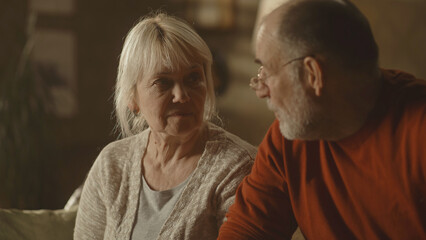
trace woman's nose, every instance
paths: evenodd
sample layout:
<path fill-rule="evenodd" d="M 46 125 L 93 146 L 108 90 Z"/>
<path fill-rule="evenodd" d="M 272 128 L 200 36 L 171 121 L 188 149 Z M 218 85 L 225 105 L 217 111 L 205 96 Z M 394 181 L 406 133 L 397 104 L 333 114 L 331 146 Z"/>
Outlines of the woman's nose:
<path fill-rule="evenodd" d="M 188 94 L 187 89 L 185 89 L 185 87 L 180 84 L 176 84 L 173 88 L 172 92 L 173 96 L 173 103 L 184 103 L 188 101 L 189 101 L 190 98 Z"/>

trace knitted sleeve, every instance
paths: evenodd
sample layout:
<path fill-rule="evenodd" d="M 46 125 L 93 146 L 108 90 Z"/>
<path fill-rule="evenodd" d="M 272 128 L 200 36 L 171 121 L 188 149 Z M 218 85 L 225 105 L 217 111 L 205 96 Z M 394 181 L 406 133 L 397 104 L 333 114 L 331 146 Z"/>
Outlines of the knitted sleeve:
<path fill-rule="evenodd" d="M 234 202 L 236 190 L 238 186 L 246 175 L 248 175 L 251 169 L 257 149 L 253 148 L 248 151 L 244 151 L 239 154 L 234 156 L 237 164 L 236 164 L 225 170 L 227 174 L 221 183 L 218 188 L 217 215 L 217 224 L 218 228 L 222 225 L 226 218 L 225 216 L 229 208 Z"/>
<path fill-rule="evenodd" d="M 74 231 L 74 239 L 78 240 L 83 239 L 103 239 L 106 223 L 106 212 L 105 205 L 103 201 L 102 183 L 102 172 L 100 160 L 102 153 L 95 162 L 90 171 L 84 185 L 77 215 L 75 228 Z"/>

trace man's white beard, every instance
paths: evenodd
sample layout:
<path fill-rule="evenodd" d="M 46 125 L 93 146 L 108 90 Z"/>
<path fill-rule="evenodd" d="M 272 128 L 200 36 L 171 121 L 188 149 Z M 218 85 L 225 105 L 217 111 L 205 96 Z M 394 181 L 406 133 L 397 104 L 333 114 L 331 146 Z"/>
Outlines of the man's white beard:
<path fill-rule="evenodd" d="M 282 109 L 273 105 L 270 101 L 270 99 L 267 99 L 267 104 L 269 109 L 274 112 L 279 121 L 280 130 L 282 135 L 286 138 L 290 140 L 299 139 L 311 140 L 313 132 L 311 132 L 313 123 L 314 115 L 313 107 L 312 103 L 300 85 L 294 87 L 294 96 L 297 96 L 293 99 L 289 99 L 289 104 L 287 104 L 287 109 Z"/>

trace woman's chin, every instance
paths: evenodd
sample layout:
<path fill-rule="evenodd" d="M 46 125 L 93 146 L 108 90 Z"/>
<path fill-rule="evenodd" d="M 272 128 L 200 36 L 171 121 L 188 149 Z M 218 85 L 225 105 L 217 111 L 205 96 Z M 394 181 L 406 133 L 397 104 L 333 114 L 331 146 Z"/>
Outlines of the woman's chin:
<path fill-rule="evenodd" d="M 192 118 L 191 119 L 184 117 L 175 117 L 178 119 L 172 119 L 172 121 L 169 121 L 169 123 L 168 131 L 166 131 L 170 133 L 170 135 L 179 136 L 183 136 L 188 135 L 194 133 L 198 131 L 202 125 L 202 122 L 196 121 Z"/>

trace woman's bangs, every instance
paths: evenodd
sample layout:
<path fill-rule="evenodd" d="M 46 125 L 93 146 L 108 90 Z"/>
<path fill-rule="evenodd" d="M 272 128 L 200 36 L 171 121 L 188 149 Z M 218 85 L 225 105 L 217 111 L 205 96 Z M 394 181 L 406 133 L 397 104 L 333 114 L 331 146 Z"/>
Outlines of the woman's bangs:
<path fill-rule="evenodd" d="M 176 40 L 174 44 L 170 41 L 166 40 L 163 46 L 163 60 L 164 66 L 168 69 L 173 72 L 178 71 L 184 68 L 189 68 L 195 63 L 199 63 L 203 62 L 202 58 L 198 55 L 196 50 L 192 47 L 177 41 Z"/>

